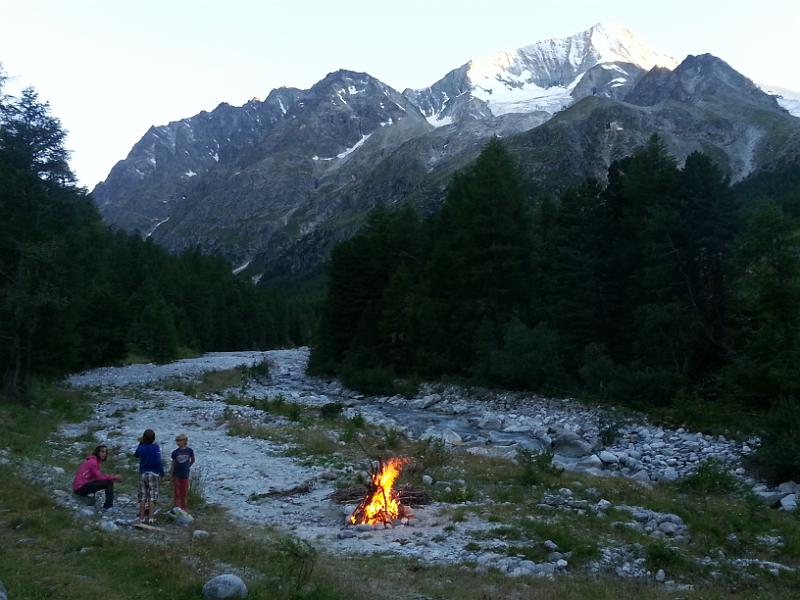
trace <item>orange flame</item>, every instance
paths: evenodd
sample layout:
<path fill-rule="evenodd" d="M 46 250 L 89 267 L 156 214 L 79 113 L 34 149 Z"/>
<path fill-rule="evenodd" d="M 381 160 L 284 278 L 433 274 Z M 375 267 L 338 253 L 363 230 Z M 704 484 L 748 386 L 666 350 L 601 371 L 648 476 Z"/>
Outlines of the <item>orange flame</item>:
<path fill-rule="evenodd" d="M 396 497 L 396 493 L 393 487 L 394 483 L 399 476 L 404 465 L 411 461 L 407 458 L 393 457 L 382 463 L 382 468 L 372 475 L 372 484 L 369 489 L 374 489 L 372 495 L 364 499 L 349 518 L 350 524 L 371 524 L 384 523 L 398 519 L 400 514 L 400 505 Z"/>

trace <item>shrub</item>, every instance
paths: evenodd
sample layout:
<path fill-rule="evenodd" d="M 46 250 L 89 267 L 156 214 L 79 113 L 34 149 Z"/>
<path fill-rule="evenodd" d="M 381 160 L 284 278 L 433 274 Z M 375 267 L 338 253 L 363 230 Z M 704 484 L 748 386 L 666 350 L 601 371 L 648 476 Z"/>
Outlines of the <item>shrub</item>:
<path fill-rule="evenodd" d="M 343 403 L 335 402 L 330 402 L 332 403 L 327 403 L 321 406 L 319 410 L 320 412 L 320 416 L 324 419 L 332 419 L 338 417 L 341 413 L 344 407 Z"/>
<path fill-rule="evenodd" d="M 345 385 L 364 394 L 373 395 L 388 395 L 394 393 L 394 373 L 392 369 L 380 367 L 356 369 L 345 369 L 342 374 L 342 380 Z"/>
<path fill-rule="evenodd" d="M 713 459 L 705 462 L 699 467 L 697 471 L 691 474 L 680 481 L 679 486 L 682 490 L 702 495 L 717 494 L 727 494 L 742 491 L 743 487 L 742 483 L 726 469 L 724 465 L 718 461 Z"/>
<path fill-rule="evenodd" d="M 761 475 L 772 481 L 777 483 L 800 477 L 800 403 L 795 399 L 788 399 L 779 403 L 772 411 L 767 420 L 766 430 L 762 437 L 762 443 L 756 454 L 756 465 Z"/>
<path fill-rule="evenodd" d="M 560 343 L 558 333 L 546 323 L 541 322 L 531 329 L 515 316 L 509 323 L 505 331 L 502 348 L 492 354 L 490 361 L 490 375 L 493 380 L 503 385 L 518 389 L 539 389 L 546 386 L 557 386 L 564 378 L 564 372 L 558 352 Z"/>
<path fill-rule="evenodd" d="M 612 359 L 610 358 L 604 345 L 592 343 L 585 347 L 583 359 L 583 364 L 579 370 L 579 375 L 588 392 L 598 397 L 603 399 L 607 398 L 609 385 L 616 377 L 616 366 Z"/>
<path fill-rule="evenodd" d="M 538 453 L 528 449 L 520 448 L 517 452 L 516 459 L 519 466 L 517 477 L 520 482 L 525 485 L 538 485 L 543 483 L 545 476 L 560 476 L 562 470 L 552 465 L 553 453 L 548 451 L 538 452 Z"/>

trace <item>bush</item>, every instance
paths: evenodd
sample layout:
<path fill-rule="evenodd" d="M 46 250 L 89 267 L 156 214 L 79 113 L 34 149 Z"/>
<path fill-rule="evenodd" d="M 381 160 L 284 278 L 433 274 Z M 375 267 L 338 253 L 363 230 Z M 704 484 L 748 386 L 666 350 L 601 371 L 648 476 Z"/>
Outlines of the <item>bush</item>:
<path fill-rule="evenodd" d="M 538 389 L 549 386 L 558 386 L 564 379 L 564 372 L 559 353 L 559 338 L 557 332 L 546 323 L 541 322 L 531 329 L 515 316 L 506 327 L 502 348 L 491 355 L 489 371 L 491 378 L 499 384 L 517 389 Z"/>
<path fill-rule="evenodd" d="M 522 485 L 539 485 L 543 483 L 546 476 L 560 476 L 562 470 L 552 465 L 553 453 L 548 451 L 538 452 L 538 453 L 528 449 L 520 448 L 517 452 L 516 459 L 519 466 L 519 470 L 517 478 Z"/>
<path fill-rule="evenodd" d="M 331 402 L 325 404 L 320 407 L 320 416 L 324 419 L 334 419 L 340 415 L 344 407 L 343 403 L 335 402 Z"/>
<path fill-rule="evenodd" d="M 794 399 L 781 401 L 770 414 L 767 420 L 766 430 L 762 438 L 762 444 L 756 455 L 756 465 L 762 476 L 776 483 L 791 480 L 797 480 L 800 475 L 800 402 Z"/>
<path fill-rule="evenodd" d="M 373 395 L 389 395 L 394 393 L 394 373 L 392 369 L 380 367 L 375 368 L 353 369 L 346 369 L 342 374 L 342 380 L 345 386 L 356 390 L 364 394 Z"/>
<path fill-rule="evenodd" d="M 651 544 L 646 547 L 646 564 L 648 569 L 654 571 L 659 569 L 674 570 L 683 566 L 688 561 L 680 552 L 662 542 L 657 542 Z"/>
<path fill-rule="evenodd" d="M 593 395 L 603 399 L 608 398 L 609 385 L 615 379 L 617 367 L 612 359 L 610 358 L 604 345 L 593 343 L 586 346 L 583 358 L 583 363 L 579 370 L 579 375 L 587 391 Z"/>
<path fill-rule="evenodd" d="M 705 462 L 700 466 L 696 472 L 684 478 L 679 484 L 681 490 L 701 495 L 719 494 L 720 495 L 729 494 L 742 491 L 743 487 L 742 483 L 726 469 L 722 463 L 712 459 Z"/>

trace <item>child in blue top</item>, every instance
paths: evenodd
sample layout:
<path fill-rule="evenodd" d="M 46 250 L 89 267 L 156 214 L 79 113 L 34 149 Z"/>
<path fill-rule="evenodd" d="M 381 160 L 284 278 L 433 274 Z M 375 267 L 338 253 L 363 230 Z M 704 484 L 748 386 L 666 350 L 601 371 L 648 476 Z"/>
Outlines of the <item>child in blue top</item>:
<path fill-rule="evenodd" d="M 148 516 L 148 524 L 154 524 L 155 505 L 158 499 L 158 488 L 159 478 L 163 477 L 164 473 L 159 445 L 155 443 L 155 432 L 151 429 L 146 429 L 139 440 L 139 444 L 135 451 L 134 456 L 139 458 L 139 467 L 140 479 L 138 492 L 139 510 L 139 521 L 144 522 L 146 513 Z"/>

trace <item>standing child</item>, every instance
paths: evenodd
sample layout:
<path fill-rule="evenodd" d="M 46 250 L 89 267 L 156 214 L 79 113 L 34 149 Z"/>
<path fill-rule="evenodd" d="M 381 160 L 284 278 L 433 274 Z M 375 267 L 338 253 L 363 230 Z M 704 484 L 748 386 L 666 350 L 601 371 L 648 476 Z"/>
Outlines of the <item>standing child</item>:
<path fill-rule="evenodd" d="M 190 476 L 190 467 L 195 461 L 194 451 L 188 446 L 188 437 L 184 434 L 179 434 L 176 438 L 176 443 L 178 447 L 171 453 L 172 463 L 170 474 L 172 478 L 173 490 L 173 506 L 184 510 L 188 510 L 187 504 Z"/>
<path fill-rule="evenodd" d="M 146 429 L 139 440 L 139 444 L 133 456 L 139 457 L 139 468 L 140 478 L 138 494 L 139 508 L 139 520 L 144 522 L 146 513 L 148 517 L 147 522 L 152 525 L 154 521 L 155 506 L 158 499 L 158 488 L 159 478 L 163 477 L 164 473 L 159 445 L 155 443 L 155 432 L 151 429 Z"/>

